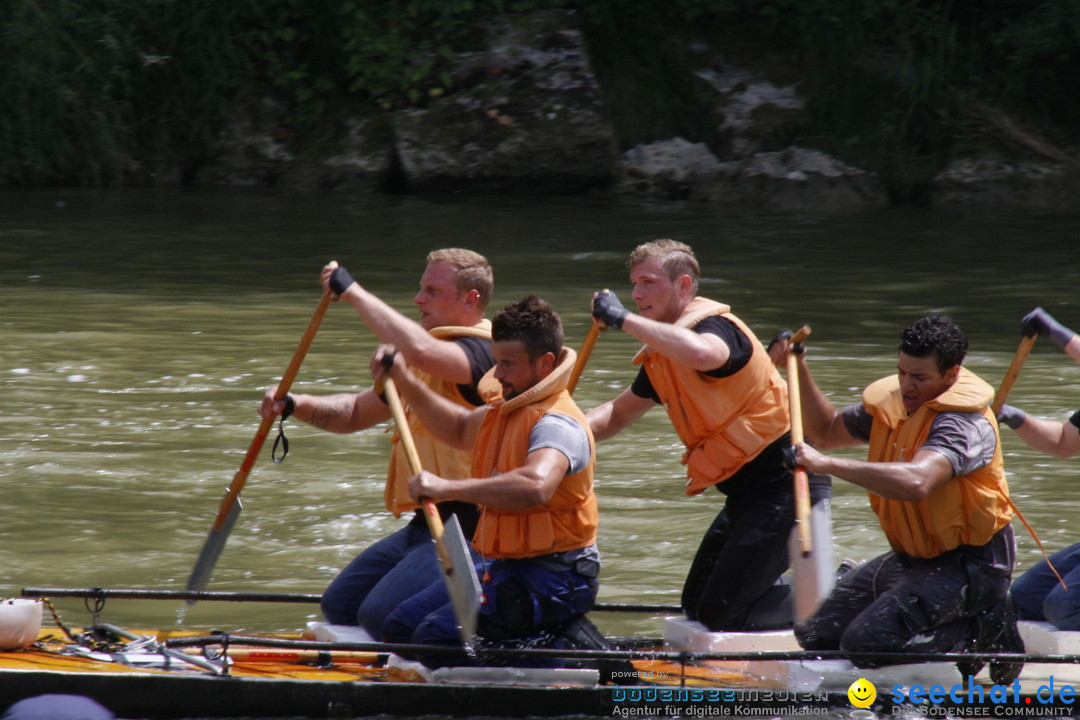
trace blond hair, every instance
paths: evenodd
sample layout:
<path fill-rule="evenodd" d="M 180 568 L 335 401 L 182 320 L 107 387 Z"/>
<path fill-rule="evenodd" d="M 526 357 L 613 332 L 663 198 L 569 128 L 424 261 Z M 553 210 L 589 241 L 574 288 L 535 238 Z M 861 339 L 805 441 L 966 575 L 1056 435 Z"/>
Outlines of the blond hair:
<path fill-rule="evenodd" d="M 430 252 L 426 259 L 428 265 L 439 262 L 450 265 L 454 271 L 459 294 L 473 290 L 477 290 L 479 307 L 482 311 L 490 301 L 493 291 L 493 271 L 485 257 L 471 250 L 460 248 L 445 248 Z"/>
<path fill-rule="evenodd" d="M 665 238 L 651 241 L 640 245 L 632 251 L 627 265 L 631 270 L 640 263 L 652 257 L 660 258 L 661 268 L 668 276 L 673 283 L 682 275 L 687 275 L 693 280 L 693 292 L 696 293 L 700 276 L 700 267 L 691 248 L 686 244 L 670 239 Z"/>

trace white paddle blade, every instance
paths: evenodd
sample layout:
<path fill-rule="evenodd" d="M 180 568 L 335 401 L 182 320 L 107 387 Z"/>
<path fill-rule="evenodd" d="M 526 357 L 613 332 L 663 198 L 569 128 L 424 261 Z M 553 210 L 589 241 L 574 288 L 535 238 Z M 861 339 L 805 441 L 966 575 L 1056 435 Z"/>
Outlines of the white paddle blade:
<path fill-rule="evenodd" d="M 444 541 L 452 562 L 450 573 L 443 567 L 443 574 L 458 623 L 460 633 L 465 646 L 471 648 L 475 634 L 481 596 L 481 586 L 463 532 L 455 513 L 444 525 Z"/>
<path fill-rule="evenodd" d="M 798 525 L 793 527 L 789 539 L 789 554 L 793 563 L 794 618 L 796 623 L 801 622 L 812 616 L 831 591 L 835 581 L 835 569 L 830 504 L 826 498 L 812 506 L 809 518 L 812 552 L 807 555 L 802 552 Z"/>

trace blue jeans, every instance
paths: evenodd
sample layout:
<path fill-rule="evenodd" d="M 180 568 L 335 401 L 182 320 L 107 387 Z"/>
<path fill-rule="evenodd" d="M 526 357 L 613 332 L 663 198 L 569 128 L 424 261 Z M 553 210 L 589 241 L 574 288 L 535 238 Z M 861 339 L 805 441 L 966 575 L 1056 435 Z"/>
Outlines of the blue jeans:
<path fill-rule="evenodd" d="M 1045 559 L 1024 572 L 1013 584 L 1011 591 L 1019 619 L 1050 622 L 1059 630 L 1075 631 L 1080 630 L 1080 542 L 1052 554 L 1050 561 L 1062 576 L 1069 589 L 1063 589 Z"/>
<path fill-rule="evenodd" d="M 322 612 L 329 623 L 345 625 L 359 625 L 376 639 L 382 639 L 384 622 L 387 616 L 404 601 L 436 582 L 442 583 L 441 572 L 431 535 L 425 523 L 413 521 L 403 528 L 371 545 L 344 568 L 325 590 L 321 600 Z"/>
<path fill-rule="evenodd" d="M 481 586 L 483 598 L 477 623 L 477 634 L 481 639 L 494 642 L 528 640 L 588 612 L 594 606 L 598 585 L 596 578 L 584 576 L 569 569 L 557 570 L 539 565 L 527 559 L 490 560 L 485 571 L 484 564 L 477 564 L 476 571 L 485 579 Z M 461 644 L 454 612 L 443 579 L 439 579 L 394 610 L 383 624 L 383 637 L 388 642 L 411 643 L 452 646 Z M 424 662 L 432 666 L 452 661 L 462 662 L 461 658 L 445 658 L 425 657 Z"/>

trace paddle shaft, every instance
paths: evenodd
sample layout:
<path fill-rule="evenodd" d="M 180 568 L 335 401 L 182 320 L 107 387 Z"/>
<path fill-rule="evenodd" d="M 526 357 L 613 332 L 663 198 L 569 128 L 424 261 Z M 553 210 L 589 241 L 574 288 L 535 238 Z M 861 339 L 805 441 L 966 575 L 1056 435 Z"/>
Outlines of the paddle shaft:
<path fill-rule="evenodd" d="M 383 390 L 399 434 L 411 473 L 415 475 L 421 472 L 422 465 L 401 400 L 393 379 L 384 374 L 382 381 Z M 447 574 L 452 574 L 453 564 L 444 537 L 445 529 L 435 503 L 429 498 L 421 498 L 424 514 L 431 534 L 435 542 L 437 553 Z"/>
<path fill-rule="evenodd" d="M 567 386 L 567 391 L 572 395 L 597 341 L 600 332 L 606 329 L 606 323 L 599 319 L 595 319 L 579 352 L 569 380 Z"/>
<path fill-rule="evenodd" d="M 275 420 L 272 416 L 263 419 L 240 467 L 234 477 L 218 510 L 213 528 L 216 531 L 221 530 L 240 493 L 244 486 L 252 468 Z M 311 345 L 331 300 L 331 294 L 325 291 L 280 382 L 273 398 L 278 401 L 284 400 Z"/>
<path fill-rule="evenodd" d="M 791 347 L 797 343 L 804 341 L 811 331 L 809 326 L 804 326 L 790 338 L 786 360 L 792 445 L 798 445 L 804 441 L 801 411 L 801 400 L 798 376 L 797 357 Z M 812 550 L 810 519 L 810 501 L 808 477 L 805 469 L 797 466 L 793 471 L 795 498 L 795 511 L 801 552 L 807 556 Z"/>
<path fill-rule="evenodd" d="M 1031 335 L 1023 338 L 1005 375 L 996 393 L 991 409 L 996 417 L 1005 403 L 1006 399 L 1037 339 L 1038 335 Z"/>

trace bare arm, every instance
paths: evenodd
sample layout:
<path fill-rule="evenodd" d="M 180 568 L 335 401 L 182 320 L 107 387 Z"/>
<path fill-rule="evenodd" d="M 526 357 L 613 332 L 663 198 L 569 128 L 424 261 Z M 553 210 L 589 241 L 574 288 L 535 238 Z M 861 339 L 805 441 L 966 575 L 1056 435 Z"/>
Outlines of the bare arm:
<path fill-rule="evenodd" d="M 1065 345 L 1064 350 L 1070 356 L 1078 363 L 1080 363 L 1080 335 L 1074 334 Z"/>
<path fill-rule="evenodd" d="M 379 298 L 354 281 L 339 298 L 352 305 L 380 342 L 393 345 L 402 353 L 410 366 L 458 384 L 472 383 L 472 372 L 467 354 L 456 342 L 435 338 L 416 322 L 406 317 Z M 320 280 L 324 288 L 329 290 L 329 278 L 338 263 L 331 263 L 323 269 Z"/>
<path fill-rule="evenodd" d="M 853 436 L 847 428 L 839 411 L 820 389 L 813 377 L 806 362 L 805 354 L 800 354 L 797 359 L 798 378 L 800 394 L 800 407 L 805 435 L 821 448 L 837 448 L 854 446 L 863 442 Z"/>
<path fill-rule="evenodd" d="M 952 465 L 944 455 L 932 450 L 919 450 L 910 462 L 872 462 L 833 457 L 823 454 L 804 443 L 797 446 L 796 454 L 798 463 L 809 471 L 832 475 L 859 486 L 884 498 L 909 501 L 924 500 L 935 490 L 954 476 Z"/>
<path fill-rule="evenodd" d="M 439 395 L 421 381 L 398 359 L 393 364 L 391 375 L 398 390 L 434 437 L 456 448 L 469 450 L 473 448 L 478 432 L 488 408 L 484 406 L 470 410 Z M 371 367 L 377 379 L 388 370 L 378 359 L 387 348 L 379 348 Z"/>
<path fill-rule="evenodd" d="M 453 499 L 510 511 L 528 509 L 545 504 L 553 495 L 569 468 L 569 460 L 561 451 L 551 448 L 540 448 L 529 453 L 524 465 L 502 474 L 486 478 L 446 479 L 425 471 L 409 479 L 410 494 L 413 500 L 418 502 L 420 497 L 428 497 L 436 501 Z"/>
<path fill-rule="evenodd" d="M 711 333 L 697 333 L 691 329 L 657 321 L 630 313 L 622 320 L 622 330 L 654 349 L 674 362 L 702 372 L 715 370 L 725 365 L 730 357 L 730 347 L 718 336 Z"/>
<path fill-rule="evenodd" d="M 637 420 L 655 404 L 652 399 L 639 397 L 628 388 L 615 398 L 596 407 L 589 411 L 586 416 L 596 441 L 606 440 L 614 436 Z"/>
<path fill-rule="evenodd" d="M 1060 459 L 1070 458 L 1080 452 L 1080 430 L 1070 422 L 1064 422 L 1035 417 L 1027 415 L 1021 425 L 1015 429 L 1016 434 L 1029 446 L 1038 451 Z"/>
<path fill-rule="evenodd" d="M 350 433 L 363 430 L 390 419 L 390 410 L 379 398 L 375 391 L 370 388 L 358 394 L 346 393 L 328 396 L 319 396 L 291 393 L 294 403 L 293 417 L 300 421 L 329 432 L 340 433 Z M 284 409 L 286 403 L 273 400 L 278 386 L 273 386 L 266 391 L 258 413 L 263 417 L 277 417 Z"/>

